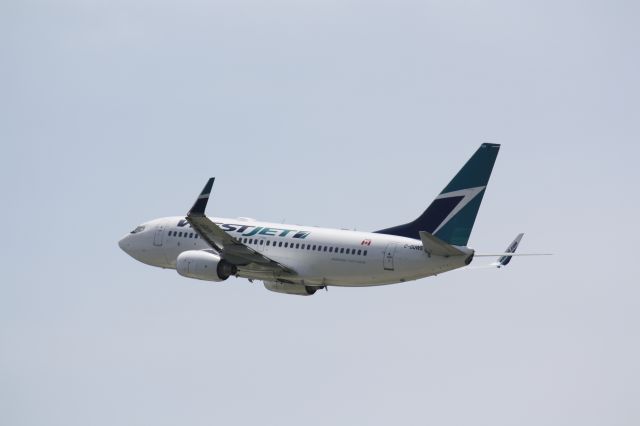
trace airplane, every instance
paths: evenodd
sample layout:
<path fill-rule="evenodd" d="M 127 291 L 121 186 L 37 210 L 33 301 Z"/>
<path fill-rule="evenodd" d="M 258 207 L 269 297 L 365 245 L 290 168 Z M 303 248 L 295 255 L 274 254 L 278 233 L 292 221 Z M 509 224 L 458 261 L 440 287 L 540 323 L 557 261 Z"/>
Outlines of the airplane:
<path fill-rule="evenodd" d="M 475 256 L 499 256 L 491 266 L 503 267 L 508 264 L 522 238 L 520 233 L 503 254 L 478 255 L 467 244 L 499 150 L 500 144 L 483 143 L 449 183 L 420 216 L 410 222 L 372 232 L 364 232 L 264 222 L 245 217 L 233 218 L 209 217 L 204 214 L 216 178 L 210 178 L 186 216 L 166 217 L 152 220 L 138 226 L 119 241 L 120 248 L 133 258 L 148 265 L 176 270 L 181 276 L 220 283 L 231 277 L 262 281 L 266 289 L 278 293 L 309 296 L 330 286 L 361 287 L 401 283 L 436 275 L 470 265 Z"/>

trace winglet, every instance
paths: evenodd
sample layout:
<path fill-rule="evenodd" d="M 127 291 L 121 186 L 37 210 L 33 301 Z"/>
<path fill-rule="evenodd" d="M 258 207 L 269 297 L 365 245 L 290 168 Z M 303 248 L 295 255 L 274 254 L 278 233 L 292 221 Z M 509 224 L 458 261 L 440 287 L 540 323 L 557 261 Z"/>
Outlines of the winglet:
<path fill-rule="evenodd" d="M 520 232 L 508 247 L 505 251 L 505 253 L 515 253 L 516 250 L 524 234 Z M 512 256 L 502 255 L 497 261 L 494 265 L 499 268 L 508 265 L 512 258 Z"/>
<path fill-rule="evenodd" d="M 207 182 L 199 196 L 192 207 L 187 214 L 187 216 L 204 216 L 204 214 L 208 201 L 212 188 L 215 178 L 211 177 Z"/>

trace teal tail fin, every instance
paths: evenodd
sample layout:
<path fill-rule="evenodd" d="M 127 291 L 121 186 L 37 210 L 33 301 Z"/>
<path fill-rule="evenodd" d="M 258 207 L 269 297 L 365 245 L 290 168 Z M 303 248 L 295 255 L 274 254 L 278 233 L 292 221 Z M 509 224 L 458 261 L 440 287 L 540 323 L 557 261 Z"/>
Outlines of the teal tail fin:
<path fill-rule="evenodd" d="M 468 242 L 476 217 L 498 153 L 500 145 L 484 143 L 480 147 L 420 217 L 409 223 L 377 231 L 377 233 L 403 236 L 420 240 L 420 231 L 425 231 L 452 245 L 461 246 L 466 246 Z"/>

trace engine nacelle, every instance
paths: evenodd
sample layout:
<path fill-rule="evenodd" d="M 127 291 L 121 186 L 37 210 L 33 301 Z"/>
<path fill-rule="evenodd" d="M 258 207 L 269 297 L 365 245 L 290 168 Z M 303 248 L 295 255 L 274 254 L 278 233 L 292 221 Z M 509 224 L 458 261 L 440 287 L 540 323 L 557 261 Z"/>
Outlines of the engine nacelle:
<path fill-rule="evenodd" d="M 313 295 L 317 291 L 317 287 L 306 286 L 301 284 L 297 284 L 289 283 L 278 282 L 264 281 L 264 287 L 268 290 L 279 293 L 307 296 Z"/>
<path fill-rule="evenodd" d="M 215 254 L 206 251 L 198 250 L 190 250 L 182 253 L 177 257 L 176 269 L 179 274 L 186 277 L 209 281 L 213 281 L 218 282 L 226 280 L 229 276 L 237 274 L 237 267 L 220 258 Z"/>

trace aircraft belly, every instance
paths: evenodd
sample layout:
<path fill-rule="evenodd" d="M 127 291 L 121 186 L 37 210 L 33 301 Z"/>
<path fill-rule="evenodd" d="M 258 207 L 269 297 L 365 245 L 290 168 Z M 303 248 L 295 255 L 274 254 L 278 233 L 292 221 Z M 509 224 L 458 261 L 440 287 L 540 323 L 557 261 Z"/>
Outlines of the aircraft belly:
<path fill-rule="evenodd" d="M 254 269 L 249 266 L 245 267 L 239 267 L 238 277 L 259 280 L 281 280 L 289 282 L 320 286 L 328 285 L 332 286 L 357 287 L 387 285 L 420 279 L 465 266 L 464 259 L 458 256 L 454 256 L 447 258 L 439 256 L 428 257 L 425 252 L 408 252 L 399 248 L 394 258 L 393 270 L 384 269 L 383 250 L 370 250 L 368 258 L 351 258 L 342 256 L 302 256 L 278 255 L 272 251 L 270 255 L 272 259 L 294 270 L 296 274 L 291 274 L 266 270 Z M 164 253 L 171 261 L 168 267 L 175 268 L 175 257 L 189 247 L 181 247 L 177 245 L 173 247 L 165 247 Z"/>

